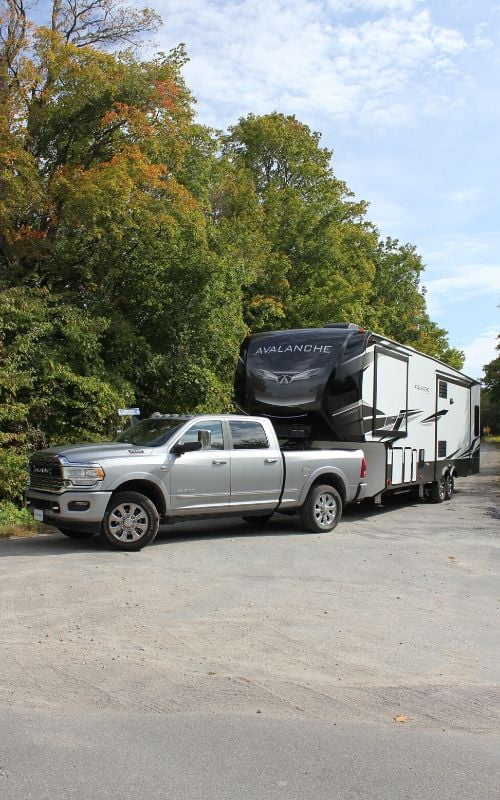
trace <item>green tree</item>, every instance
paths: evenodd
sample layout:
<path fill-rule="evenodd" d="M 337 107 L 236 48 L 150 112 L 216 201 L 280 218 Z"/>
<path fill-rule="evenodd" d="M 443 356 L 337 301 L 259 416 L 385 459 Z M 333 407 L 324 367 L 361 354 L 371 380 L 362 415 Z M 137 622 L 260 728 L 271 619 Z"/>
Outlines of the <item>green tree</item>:
<path fill-rule="evenodd" d="M 216 136 L 193 122 L 192 98 L 180 74 L 186 58 L 182 47 L 149 61 L 139 61 L 131 51 L 107 53 L 104 47 L 128 40 L 156 20 L 149 12 L 128 12 L 117 3 L 67 4 L 54 1 L 48 27 L 28 25 L 24 6 L 9 1 L 6 16 L 0 22 L 0 230 L 0 325 L 5 365 L 2 459 L 24 465 L 28 450 L 59 441 L 107 436 L 118 405 L 134 401 L 147 413 L 156 409 L 177 411 L 230 408 L 233 369 L 239 342 L 246 332 L 241 309 L 242 264 L 249 240 L 242 220 L 247 213 L 239 205 L 227 164 L 218 163 Z M 212 201 L 223 194 L 232 211 L 217 220 Z M 22 483 L 18 469 L 8 496 L 19 496 Z M 14 343 L 27 352 L 29 340 L 33 349 L 25 366 Z M 30 314 L 34 318 L 31 335 L 25 328 Z M 88 359 L 86 338 L 94 343 Z"/>
<path fill-rule="evenodd" d="M 500 336 L 495 350 L 499 351 L 499 355 L 490 362 L 484 366 L 485 375 L 483 381 L 482 404 L 482 424 L 491 428 L 493 433 L 497 434 L 500 433 Z"/>
<path fill-rule="evenodd" d="M 106 334 L 107 320 L 91 316 L 88 312 L 67 305 L 58 297 L 44 289 L 30 290 L 22 287 L 0 291 L 0 498 L 19 502 L 25 481 L 27 456 L 32 450 L 69 441 L 96 440 L 113 433 L 117 408 L 133 398 L 133 388 L 118 377 L 112 384 L 101 357 L 102 341 Z"/>
<path fill-rule="evenodd" d="M 247 170 L 252 178 L 261 208 L 263 233 L 267 242 L 265 263 L 256 272 L 256 280 L 245 289 L 245 317 L 254 331 L 267 327 L 320 325 L 335 319 L 360 319 L 365 305 L 374 270 L 371 254 L 377 242 L 373 227 L 364 218 L 367 204 L 354 201 L 346 185 L 335 177 L 330 166 L 331 152 L 320 146 L 320 134 L 312 131 L 293 116 L 286 116 L 277 112 L 260 117 L 250 114 L 231 129 L 224 142 L 224 151 L 233 163 Z"/>
<path fill-rule="evenodd" d="M 128 38 L 132 24 L 140 33 L 151 15 L 119 16 L 117 4 L 97 3 L 92 8 L 111 14 L 108 28 L 96 12 L 94 23 L 77 14 L 76 29 L 69 18 L 72 7 L 55 4 L 50 28 L 36 28 L 33 37 L 20 48 L 16 64 L 10 63 L 8 94 L 10 104 L 3 109 L 3 128 L 8 144 L 0 178 L 14 202 L 0 209 L 0 281 L 6 286 L 47 287 L 68 302 L 108 321 L 102 356 L 110 375 L 119 375 L 137 385 L 137 400 L 146 410 L 169 407 L 174 410 L 230 404 L 230 386 L 237 344 L 245 332 L 241 311 L 241 281 L 235 274 L 243 259 L 231 260 L 237 238 L 242 253 L 248 237 L 222 234 L 223 225 L 213 225 L 211 200 L 223 175 L 216 158 L 216 137 L 193 121 L 192 100 L 180 73 L 186 58 L 182 47 L 151 61 L 138 61 L 130 52 L 110 54 L 94 48 Z"/>
<path fill-rule="evenodd" d="M 498 336 L 498 343 L 495 350 L 499 351 L 499 355 L 490 362 L 484 366 L 485 376 L 483 382 L 485 387 L 490 393 L 491 400 L 498 403 L 500 407 L 500 336 Z"/>
<path fill-rule="evenodd" d="M 365 325 L 397 341 L 414 347 L 420 351 L 438 358 L 458 369 L 462 368 L 464 357 L 463 352 L 451 347 L 447 340 L 447 332 L 431 320 L 426 309 L 425 292 L 419 283 L 425 268 L 414 246 L 408 244 L 402 245 L 396 240 L 388 238 L 379 242 L 373 255 L 375 267 L 375 272 L 363 320 Z"/>

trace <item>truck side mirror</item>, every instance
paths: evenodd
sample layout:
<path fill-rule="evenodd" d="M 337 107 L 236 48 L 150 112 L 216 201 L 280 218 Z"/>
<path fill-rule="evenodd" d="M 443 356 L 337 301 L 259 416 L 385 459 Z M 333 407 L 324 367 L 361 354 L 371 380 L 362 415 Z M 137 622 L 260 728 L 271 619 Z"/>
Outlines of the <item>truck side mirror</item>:
<path fill-rule="evenodd" d="M 198 433 L 198 440 L 201 444 L 202 449 L 209 449 L 211 446 L 211 430 L 199 430 Z"/>
<path fill-rule="evenodd" d="M 199 440 L 195 442 L 187 442 L 183 444 L 177 443 L 172 447 L 172 452 L 175 454 L 180 456 L 184 454 L 184 453 L 197 451 L 202 449 L 202 444 Z"/>

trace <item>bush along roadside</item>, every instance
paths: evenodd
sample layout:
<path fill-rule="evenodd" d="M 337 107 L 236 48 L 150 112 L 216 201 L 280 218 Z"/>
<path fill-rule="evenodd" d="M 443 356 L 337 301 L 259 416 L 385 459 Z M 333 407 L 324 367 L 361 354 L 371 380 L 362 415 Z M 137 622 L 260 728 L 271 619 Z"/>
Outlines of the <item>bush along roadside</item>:
<path fill-rule="evenodd" d="M 42 527 L 36 522 L 35 522 L 27 510 L 23 508 L 19 508 L 12 502 L 5 500 L 0 503 L 0 537 L 5 536 L 19 536 L 37 533 Z"/>

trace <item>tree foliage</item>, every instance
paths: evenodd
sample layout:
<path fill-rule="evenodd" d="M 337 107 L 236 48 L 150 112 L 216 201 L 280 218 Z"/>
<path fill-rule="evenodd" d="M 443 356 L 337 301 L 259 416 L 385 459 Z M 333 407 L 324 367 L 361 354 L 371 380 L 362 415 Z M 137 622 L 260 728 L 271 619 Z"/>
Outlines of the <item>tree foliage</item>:
<path fill-rule="evenodd" d="M 44 26 L 29 20 L 23 0 L 0 0 L 0 465 L 0 491 L 9 499 L 19 499 L 27 452 L 43 445 L 110 435 L 118 405 L 135 403 L 146 413 L 156 410 L 187 411 L 231 409 L 233 369 L 239 343 L 248 330 L 321 325 L 331 320 L 353 320 L 459 365 L 460 353 L 447 345 L 446 334 L 429 319 L 420 282 L 423 265 L 413 246 L 383 240 L 367 218 L 367 209 L 332 172 L 331 152 L 321 146 L 320 136 L 294 117 L 276 113 L 258 117 L 250 114 L 221 136 L 195 122 L 192 97 L 181 75 L 187 57 L 182 46 L 149 60 L 140 60 L 133 50 L 116 51 L 116 47 L 132 44 L 159 24 L 155 13 L 124 5 L 120 0 L 52 0 Z"/>
<path fill-rule="evenodd" d="M 492 432 L 496 434 L 500 433 L 500 337 L 499 335 L 496 349 L 499 353 L 499 355 L 486 365 L 484 367 L 485 376 L 483 381 L 482 404 L 482 417 L 483 425 L 491 428 Z"/>

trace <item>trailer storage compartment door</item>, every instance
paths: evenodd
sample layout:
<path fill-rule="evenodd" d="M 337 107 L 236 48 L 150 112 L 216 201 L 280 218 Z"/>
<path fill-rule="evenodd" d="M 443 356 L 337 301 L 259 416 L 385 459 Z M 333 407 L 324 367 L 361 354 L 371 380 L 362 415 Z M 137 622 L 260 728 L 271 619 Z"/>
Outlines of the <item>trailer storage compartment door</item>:
<path fill-rule="evenodd" d="M 404 472 L 403 477 L 404 483 L 409 483 L 412 479 L 412 452 L 413 454 L 412 448 L 404 448 Z"/>
<path fill-rule="evenodd" d="M 391 482 L 393 485 L 397 485 L 403 483 L 403 477 L 404 453 L 403 448 L 396 447 L 392 449 L 392 473 Z"/>

